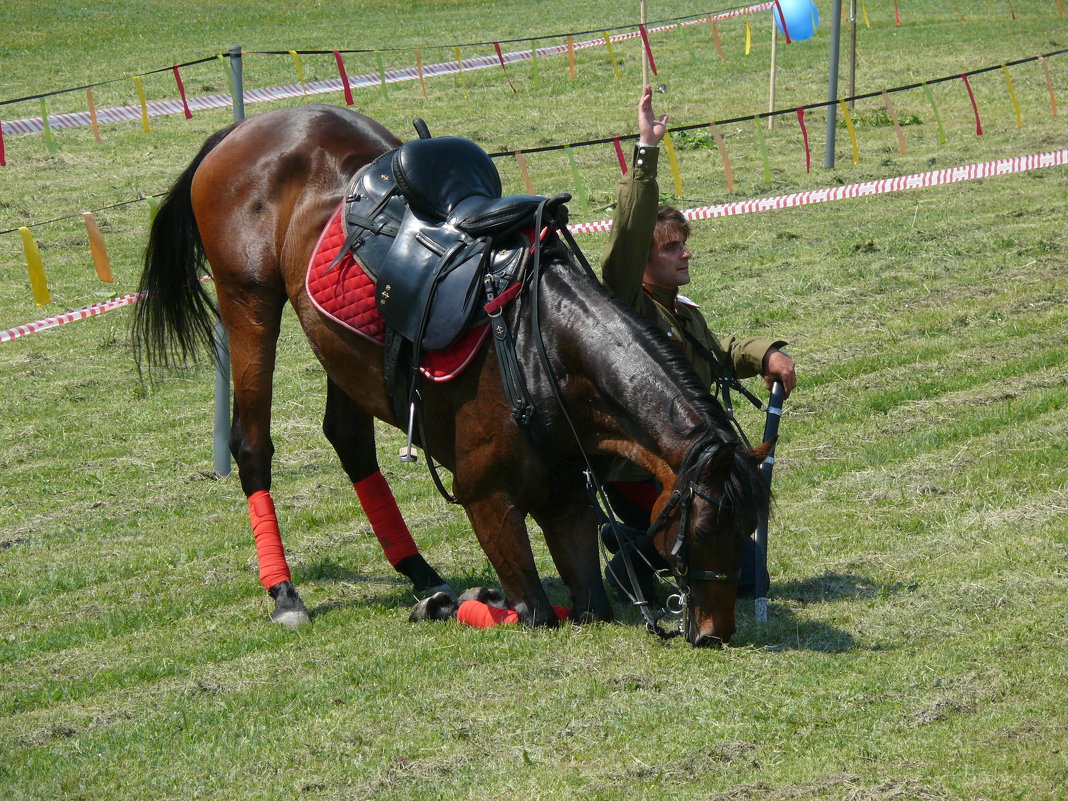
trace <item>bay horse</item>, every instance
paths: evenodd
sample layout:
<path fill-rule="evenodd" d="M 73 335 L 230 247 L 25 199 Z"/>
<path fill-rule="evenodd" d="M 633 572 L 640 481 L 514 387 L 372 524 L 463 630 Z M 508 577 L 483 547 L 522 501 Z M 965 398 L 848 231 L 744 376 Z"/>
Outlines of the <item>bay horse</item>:
<path fill-rule="evenodd" d="M 323 429 L 357 490 L 379 475 L 373 418 L 400 427 L 386 390 L 382 347 L 339 326 L 316 310 L 306 293 L 305 274 L 312 249 L 358 169 L 402 142 L 377 122 L 355 112 L 327 105 L 307 105 L 251 117 L 211 135 L 162 201 L 150 233 L 133 332 L 136 357 L 155 368 L 192 359 L 212 344 L 216 313 L 228 334 L 235 394 L 231 447 L 249 505 L 263 582 L 276 603 L 271 619 L 292 623 L 309 619 L 285 563 L 270 491 L 273 448 L 270 432 L 272 383 L 281 316 L 288 300 L 328 378 Z M 532 323 L 530 288 L 504 309 L 527 386 L 564 465 L 581 463 L 583 450 L 596 471 L 623 457 L 653 473 L 664 489 L 653 511 L 663 519 L 654 541 L 683 585 L 684 635 L 695 647 L 727 642 L 735 629 L 736 582 L 743 544 L 768 506 L 770 490 L 756 471 L 763 454 L 744 447 L 720 405 L 700 383 L 678 348 L 581 270 L 554 234 L 541 252 L 544 265 L 535 299 L 540 321 Z M 538 524 L 573 602 L 573 620 L 611 620 L 613 611 L 601 578 L 595 511 L 581 471 L 549 466 L 518 430 L 505 398 L 492 340 L 459 378 L 446 383 L 424 382 L 419 389 L 425 411 L 422 448 L 453 473 L 453 491 L 522 623 L 552 627 L 558 622 L 538 575 L 525 522 L 529 514 Z M 368 509 L 386 493 L 390 528 L 400 515 L 383 480 L 359 496 L 392 563 L 420 589 L 435 590 L 445 583 L 410 544 L 397 552 Z M 216 288 L 217 308 L 200 278 L 209 268 Z M 538 335 L 553 370 L 546 370 L 535 355 Z"/>

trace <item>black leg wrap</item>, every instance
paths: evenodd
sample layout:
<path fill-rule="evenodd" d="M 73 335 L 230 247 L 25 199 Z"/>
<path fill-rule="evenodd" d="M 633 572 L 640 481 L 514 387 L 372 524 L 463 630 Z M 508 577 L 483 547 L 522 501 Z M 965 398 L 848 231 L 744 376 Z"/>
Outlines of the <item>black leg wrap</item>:
<path fill-rule="evenodd" d="M 421 554 L 415 554 L 401 560 L 394 566 L 397 571 L 407 577 L 413 583 L 413 590 L 418 597 L 424 598 L 439 592 L 444 592 L 455 598 L 455 594 L 447 583 L 425 560 Z"/>

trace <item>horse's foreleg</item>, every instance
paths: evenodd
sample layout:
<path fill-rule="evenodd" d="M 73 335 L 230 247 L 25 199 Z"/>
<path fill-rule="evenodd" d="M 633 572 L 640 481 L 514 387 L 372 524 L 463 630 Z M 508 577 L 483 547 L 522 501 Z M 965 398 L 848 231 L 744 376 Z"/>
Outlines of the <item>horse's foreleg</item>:
<path fill-rule="evenodd" d="M 611 620 L 613 616 L 611 604 L 606 594 L 600 573 L 600 559 L 597 542 L 595 512 L 584 495 L 569 503 L 553 503 L 531 513 L 541 527 L 554 562 L 572 597 L 571 619 L 581 622 Z"/>
<path fill-rule="evenodd" d="M 258 558 L 261 582 L 276 603 L 270 620 L 294 627 L 310 621 L 308 612 L 292 584 L 271 494 L 271 465 L 274 449 L 270 434 L 272 387 L 276 345 L 285 297 L 264 296 L 221 285 L 218 290 L 221 317 L 228 333 L 234 388 L 234 414 L 230 440 L 230 449 L 237 463 L 242 487 L 247 498 Z"/>
<path fill-rule="evenodd" d="M 556 626 L 559 622 L 542 585 L 536 568 L 523 514 L 519 512 L 504 492 L 498 492 L 481 500 L 465 503 L 465 510 L 482 547 L 498 575 L 510 607 L 514 608 L 520 620 L 529 625 Z"/>
<path fill-rule="evenodd" d="M 375 446 L 373 417 L 364 411 L 332 380 L 328 380 L 326 411 L 323 424 L 324 433 L 335 449 L 351 481 L 366 515 L 387 559 L 394 568 L 411 580 L 417 596 L 421 598 L 443 591 L 453 594 L 452 589 L 423 558 L 405 522 L 389 485 L 379 468 Z"/>

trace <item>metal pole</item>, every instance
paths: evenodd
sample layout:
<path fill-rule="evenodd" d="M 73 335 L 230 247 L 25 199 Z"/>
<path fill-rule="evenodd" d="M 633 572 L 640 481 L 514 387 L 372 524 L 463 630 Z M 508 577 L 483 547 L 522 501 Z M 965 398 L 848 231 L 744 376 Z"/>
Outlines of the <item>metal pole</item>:
<path fill-rule="evenodd" d="M 772 20 L 772 28 L 770 70 L 769 105 L 768 110 L 770 115 L 775 111 L 776 77 L 777 69 L 777 30 L 774 11 L 771 16 Z M 768 120 L 768 131 L 773 130 L 775 117 L 769 115 Z"/>
<path fill-rule="evenodd" d="M 214 472 L 220 477 L 229 475 L 232 469 L 232 464 L 229 443 L 231 426 L 230 409 L 230 357 L 227 334 L 220 320 L 216 325 L 215 333 L 216 363 L 213 436 L 213 460 Z M 242 49 L 239 44 L 228 47 L 234 121 L 242 121 L 245 117 L 243 94 Z"/>
<path fill-rule="evenodd" d="M 766 514 L 759 518 L 754 538 L 755 542 L 754 599 L 754 616 L 757 623 L 767 623 L 767 608 L 770 580 L 767 564 L 768 540 L 768 520 Z M 768 406 L 763 437 L 763 442 L 773 441 L 778 433 L 785 393 L 783 385 L 776 380 L 773 385 Z M 774 444 L 758 469 L 762 477 L 770 488 L 774 463 Z"/>
<path fill-rule="evenodd" d="M 232 98 L 234 113 L 234 121 L 242 121 L 245 117 L 243 89 L 242 47 L 238 45 L 232 45 L 228 47 L 230 73 L 233 93 Z"/>
<path fill-rule="evenodd" d="M 839 45 L 841 32 L 842 0 L 832 0 L 832 25 L 830 42 L 829 75 L 828 87 L 827 130 L 824 166 L 829 169 L 833 168 L 835 159 L 836 105 L 838 95 Z"/>
<path fill-rule="evenodd" d="M 850 81 L 849 85 L 850 105 L 851 109 L 855 107 L 855 102 L 852 98 L 856 95 L 856 51 L 857 33 L 856 0 L 850 0 L 850 29 L 851 41 L 850 64 Z"/>
<path fill-rule="evenodd" d="M 214 472 L 220 477 L 229 475 L 232 469 L 231 454 L 229 448 L 229 441 L 231 422 L 229 414 L 230 404 L 230 356 L 227 336 L 221 322 L 217 322 L 215 334 L 216 363 L 213 442 L 213 458 Z"/>

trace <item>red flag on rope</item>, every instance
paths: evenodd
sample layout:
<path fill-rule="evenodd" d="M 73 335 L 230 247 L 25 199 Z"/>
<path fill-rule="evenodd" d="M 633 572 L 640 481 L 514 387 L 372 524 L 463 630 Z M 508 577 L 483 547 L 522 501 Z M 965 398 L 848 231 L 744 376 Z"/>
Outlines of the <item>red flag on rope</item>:
<path fill-rule="evenodd" d="M 961 77 L 963 80 L 973 107 L 976 123 L 976 135 L 982 137 L 983 133 L 976 100 L 968 79 L 967 74 L 962 74 Z"/>
<path fill-rule="evenodd" d="M 807 129 L 804 118 L 804 110 L 800 106 L 797 110 L 797 115 L 803 138 L 805 150 L 806 164 L 806 172 L 811 172 L 811 156 Z"/>
<path fill-rule="evenodd" d="M 654 76 L 657 75 L 657 71 L 654 58 L 651 49 L 646 28 L 644 24 L 639 25 L 640 32 L 649 61 L 650 68 Z"/>
<path fill-rule="evenodd" d="M 787 44 L 791 44 L 791 38 L 783 12 L 780 4 L 780 0 L 774 0 L 775 5 L 779 18 L 779 19 L 785 38 Z"/>
<path fill-rule="evenodd" d="M 188 105 L 186 93 L 181 77 L 179 73 L 179 69 L 176 64 L 172 69 L 181 98 L 183 106 L 184 114 L 186 119 L 191 119 L 192 115 Z"/>
<path fill-rule="evenodd" d="M 628 169 L 625 157 L 621 145 L 620 138 L 614 138 L 613 141 L 615 151 L 622 175 L 626 175 Z"/>
<path fill-rule="evenodd" d="M 505 75 L 509 85 L 514 93 L 518 93 L 507 72 L 500 44 L 495 41 L 494 45 L 500 64 Z"/>
<path fill-rule="evenodd" d="M 348 77 L 340 51 L 333 51 L 342 83 L 346 105 L 352 106 L 354 102 L 349 83 Z"/>
<path fill-rule="evenodd" d="M 2 121 L 0 121 L 0 167 L 6 166 L 5 152 L 3 136 L 2 129 Z"/>

